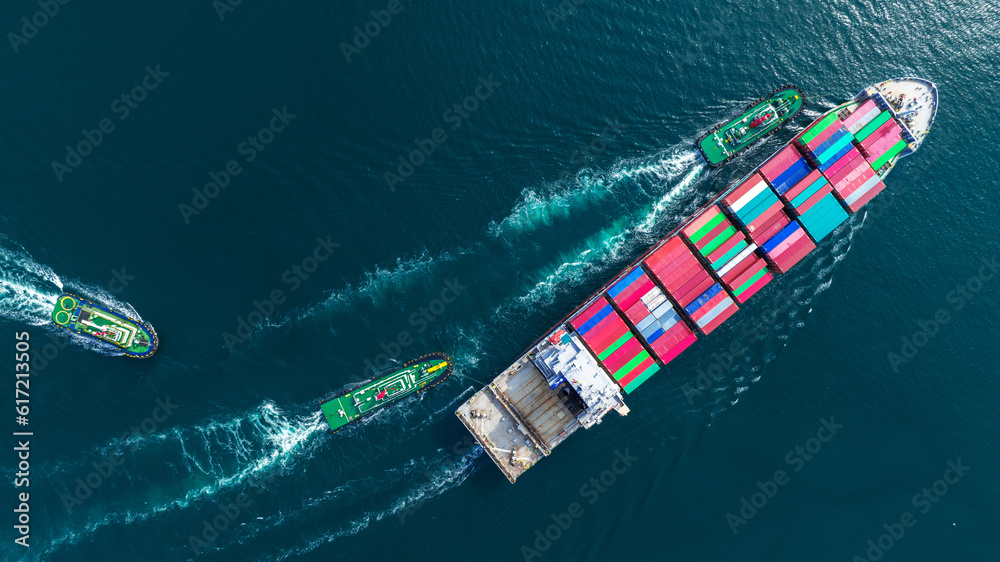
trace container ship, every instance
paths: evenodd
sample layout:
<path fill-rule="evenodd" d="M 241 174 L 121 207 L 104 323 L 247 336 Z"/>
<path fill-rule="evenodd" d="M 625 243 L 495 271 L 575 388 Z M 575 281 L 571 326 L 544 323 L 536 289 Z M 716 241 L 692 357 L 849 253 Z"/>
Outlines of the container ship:
<path fill-rule="evenodd" d="M 331 429 L 336 432 L 344 427 L 392 404 L 403 398 L 434 386 L 449 376 L 454 365 L 447 355 L 440 353 L 431 353 L 405 363 L 402 368 L 384 376 L 372 380 L 348 392 L 320 403 L 320 408 Z"/>
<path fill-rule="evenodd" d="M 708 165 L 714 167 L 724 163 L 748 146 L 776 131 L 779 126 L 798 115 L 805 104 L 805 97 L 796 86 L 787 85 L 775 90 L 767 98 L 763 98 L 748 106 L 740 116 L 717 126 L 701 137 L 696 143 L 696 147 Z"/>
<path fill-rule="evenodd" d="M 149 325 L 122 315 L 73 294 L 65 293 L 58 297 L 52 312 L 52 320 L 57 326 L 94 339 L 113 345 L 121 350 L 127 356 L 138 358 L 150 357 L 157 351 L 159 342 L 155 332 Z"/>
<path fill-rule="evenodd" d="M 939 100 L 935 84 L 916 77 L 885 81 L 866 88 L 850 101 L 827 111 L 747 176 L 729 187 L 630 265 L 532 345 L 490 383 L 459 406 L 455 413 L 511 483 L 579 429 L 593 427 L 612 409 L 625 416 L 629 411 L 624 398 L 666 367 L 676 357 L 732 317 L 740 305 L 811 253 L 821 241 L 886 187 L 883 180 L 901 158 L 917 150 L 931 128 Z"/>

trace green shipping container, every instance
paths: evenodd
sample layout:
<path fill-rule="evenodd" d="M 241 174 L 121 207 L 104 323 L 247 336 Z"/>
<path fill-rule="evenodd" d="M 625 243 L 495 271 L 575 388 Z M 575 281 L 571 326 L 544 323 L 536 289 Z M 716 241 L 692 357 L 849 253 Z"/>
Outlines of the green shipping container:
<path fill-rule="evenodd" d="M 633 391 L 647 380 L 660 369 L 660 365 L 654 364 L 651 366 L 625 386 L 624 389 L 627 395 Z"/>
<path fill-rule="evenodd" d="M 800 138 L 800 143 L 804 145 L 812 140 L 817 136 L 838 120 L 836 113 L 832 113 L 806 131 Z"/>
<path fill-rule="evenodd" d="M 887 163 L 890 159 L 902 151 L 907 146 L 905 140 L 900 140 L 884 154 L 872 163 L 872 168 L 876 170 Z"/>
<path fill-rule="evenodd" d="M 890 114 L 888 111 L 884 111 L 863 128 L 855 135 L 855 139 L 860 142 L 867 138 L 869 136 L 890 118 Z"/>

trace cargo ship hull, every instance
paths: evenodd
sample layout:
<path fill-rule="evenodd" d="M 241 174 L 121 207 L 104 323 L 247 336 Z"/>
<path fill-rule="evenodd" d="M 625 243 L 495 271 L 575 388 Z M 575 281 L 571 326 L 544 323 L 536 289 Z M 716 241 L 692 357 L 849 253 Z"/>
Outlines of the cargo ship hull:
<path fill-rule="evenodd" d="M 721 165 L 755 142 L 773 133 L 784 123 L 798 115 L 805 104 L 805 97 L 797 87 L 788 85 L 776 90 L 767 97 L 759 100 L 747 107 L 742 114 L 731 120 L 715 127 L 697 141 L 696 146 L 708 165 L 713 167 Z"/>
<path fill-rule="evenodd" d="M 145 358 L 154 354 L 158 348 L 158 339 L 156 333 L 149 325 L 124 316 L 73 294 L 65 293 L 58 297 L 52 312 L 52 320 L 57 326 L 117 347 L 127 356 L 138 358 Z"/>
<path fill-rule="evenodd" d="M 937 110 L 937 89 L 931 82 L 913 77 L 873 84 L 848 102 L 829 110 L 747 176 L 729 187 L 639 258 L 549 331 L 490 383 L 457 408 L 456 415 L 512 483 L 578 429 L 594 427 L 612 409 L 623 415 L 630 413 L 623 398 L 666 367 L 676 357 L 729 319 L 745 301 L 812 252 L 823 239 L 886 187 L 882 181 L 900 159 L 920 147 Z M 908 121 L 905 114 L 912 106 L 888 94 L 904 90 L 921 99 L 923 103 Z M 921 125 L 922 130 L 910 130 L 913 124 Z"/>
<path fill-rule="evenodd" d="M 440 353 L 431 353 L 405 363 L 402 368 L 389 374 L 367 382 L 359 387 L 320 403 L 320 408 L 332 431 L 337 431 L 406 397 L 435 386 L 450 375 L 453 367 L 452 361 L 447 355 Z"/>

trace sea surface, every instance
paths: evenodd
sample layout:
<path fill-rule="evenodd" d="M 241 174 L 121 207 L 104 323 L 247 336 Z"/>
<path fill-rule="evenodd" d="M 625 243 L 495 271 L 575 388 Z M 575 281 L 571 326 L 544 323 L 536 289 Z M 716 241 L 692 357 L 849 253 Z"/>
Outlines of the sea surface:
<path fill-rule="evenodd" d="M 1000 10 L 995 3 L 968 1 L 662 1 L 414 2 L 410 0 L 107 2 L 15 1 L 0 6 L 3 127 L 0 136 L 0 331 L 4 376 L 0 559 L 7 561 L 654 560 L 701 561 L 995 561 L 1000 551 L 1000 385 L 997 381 L 998 247 L 997 117 Z M 578 433 L 511 486 L 461 426 L 452 411 L 618 271 L 822 113 L 876 81 L 915 74 L 938 83 L 941 109 L 924 146 L 894 169 L 884 193 L 741 310 L 627 398 L 631 413 Z M 456 372 L 442 384 L 335 435 L 325 430 L 317 404 L 383 368 L 438 349 L 454 357 Z M 725 167 L 710 171 L 699 164 L 691 145 L 701 133 L 786 82 L 801 86 L 810 100 L 802 115 Z M 53 301 L 62 291 L 78 292 L 151 323 L 162 341 L 155 357 L 139 361 L 58 333 L 47 321 Z M 24 331 L 31 337 L 28 424 L 17 424 L 14 339 Z M 28 475 L 18 476 L 19 453 L 27 455 Z"/>

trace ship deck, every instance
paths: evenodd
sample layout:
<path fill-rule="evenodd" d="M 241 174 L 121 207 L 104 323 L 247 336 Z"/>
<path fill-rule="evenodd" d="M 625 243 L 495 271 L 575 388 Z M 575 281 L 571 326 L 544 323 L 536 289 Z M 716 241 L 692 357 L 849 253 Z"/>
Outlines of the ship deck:
<path fill-rule="evenodd" d="M 456 413 L 463 423 L 477 438 L 489 455 L 511 482 L 542 458 L 580 426 L 577 420 L 549 386 L 544 376 L 525 355 L 459 407 Z"/>

